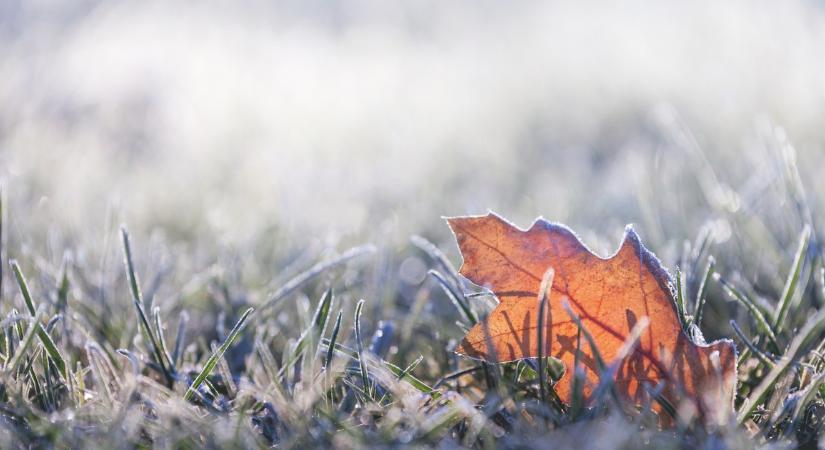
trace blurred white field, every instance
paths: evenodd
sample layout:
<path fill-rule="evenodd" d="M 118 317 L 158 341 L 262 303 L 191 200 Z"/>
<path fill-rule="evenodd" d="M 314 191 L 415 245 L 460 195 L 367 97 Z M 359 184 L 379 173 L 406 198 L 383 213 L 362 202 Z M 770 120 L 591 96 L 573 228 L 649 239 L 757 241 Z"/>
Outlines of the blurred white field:
<path fill-rule="evenodd" d="M 706 182 L 714 177 L 741 195 L 761 195 L 759 175 L 774 173 L 783 160 L 772 126 L 782 126 L 795 146 L 812 201 L 825 195 L 820 179 L 825 163 L 825 10 L 813 2 L 578 2 L 564 3 L 424 2 L 210 2 L 196 6 L 187 2 L 85 2 L 80 6 L 48 1 L 0 0 L 0 173 L 10 193 L 13 211 L 25 211 L 26 226 L 101 231 L 109 207 L 134 228 L 158 228 L 241 241 L 275 225 L 288 235 L 338 238 L 388 232 L 395 236 L 435 229 L 446 232 L 438 217 L 496 209 L 525 226 L 536 214 L 590 228 L 617 239 L 624 223 L 639 222 L 652 241 L 691 235 L 725 202 L 732 211 L 748 200 L 726 198 Z M 703 151 L 695 149 L 683 131 L 690 129 Z"/>

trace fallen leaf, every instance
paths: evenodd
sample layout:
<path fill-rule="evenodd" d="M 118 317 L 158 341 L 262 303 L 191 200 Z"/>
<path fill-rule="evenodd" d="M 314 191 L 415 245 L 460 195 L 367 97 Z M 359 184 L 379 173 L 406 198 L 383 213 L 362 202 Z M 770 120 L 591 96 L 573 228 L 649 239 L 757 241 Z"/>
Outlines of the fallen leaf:
<path fill-rule="evenodd" d="M 549 312 L 546 319 L 544 354 L 560 359 L 566 366 L 565 376 L 555 386 L 561 400 L 569 403 L 571 396 L 570 374 L 576 357 L 578 326 L 565 305 L 580 319 L 583 327 L 592 335 L 604 362 L 619 364 L 614 376 L 616 392 L 625 399 L 637 405 L 650 404 L 660 412 L 663 407 L 649 398 L 649 388 L 662 387 L 662 396 L 679 411 L 696 411 L 707 420 L 725 420 L 732 407 L 736 378 L 736 350 L 731 340 L 721 340 L 707 345 L 696 327 L 692 328 L 690 337 L 684 333 L 676 309 L 670 276 L 655 256 L 642 245 L 636 233 L 628 226 L 620 249 L 610 258 L 602 258 L 592 253 L 568 227 L 538 218 L 528 230 L 522 230 L 491 212 L 485 216 L 448 218 L 448 222 L 454 233 L 464 260 L 459 272 L 473 283 L 490 289 L 501 302 L 488 316 L 469 331 L 457 349 L 460 354 L 490 362 L 504 362 L 538 356 L 538 299 L 543 276 L 551 268 L 554 274 L 549 294 Z M 591 348 L 582 342 L 579 359 L 586 373 L 584 396 L 588 398 L 599 381 L 599 371 Z M 648 322 L 631 353 L 622 348 L 634 327 L 644 316 Z"/>

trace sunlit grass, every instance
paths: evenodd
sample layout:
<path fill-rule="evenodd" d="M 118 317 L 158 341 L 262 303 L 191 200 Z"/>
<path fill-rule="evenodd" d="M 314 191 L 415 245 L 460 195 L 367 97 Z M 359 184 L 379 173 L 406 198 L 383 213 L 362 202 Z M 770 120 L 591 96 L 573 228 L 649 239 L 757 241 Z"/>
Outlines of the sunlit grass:
<path fill-rule="evenodd" d="M 577 446 L 581 448 L 709 446 L 748 447 L 773 443 L 816 445 L 823 428 L 822 413 L 825 411 L 825 273 L 812 203 L 801 189 L 796 167 L 791 163 L 772 174 L 775 191 L 770 212 L 746 201 L 738 209 L 713 208 L 706 227 L 679 236 L 677 233 L 650 247 L 677 248 L 665 264 L 674 269 L 675 306 L 687 334 L 697 326 L 710 338 L 731 337 L 737 340 L 740 385 L 727 421 L 708 425 L 659 396 L 659 386 L 647 386 L 650 402 L 636 409 L 626 407 L 615 395 L 611 380 L 618 367 L 613 362 L 597 360 L 604 377 L 588 401 L 583 395 L 584 378 L 574 372 L 571 404 L 561 404 L 555 389 L 564 368 L 552 357 L 494 365 L 461 358 L 452 352 L 463 333 L 489 311 L 495 299 L 483 288 L 469 284 L 456 272 L 457 254 L 439 216 L 408 241 L 372 244 L 370 227 L 358 235 L 365 241 L 349 248 L 336 246 L 293 250 L 262 257 L 200 240 L 201 248 L 178 246 L 173 240 L 154 240 L 143 229 L 133 237 L 122 227 L 119 245 L 106 245 L 102 250 L 82 240 L 59 241 L 65 247 L 34 251 L 20 243 L 20 238 L 35 242 L 43 235 L 20 236 L 30 219 L 25 211 L 8 211 L 5 195 L 15 196 L 15 185 L 7 185 L 0 194 L 0 253 L 11 270 L 0 275 L 0 439 L 4 448 L 137 446 L 316 448 L 317 447 L 359 448 L 372 445 L 466 446 L 485 449 L 505 446 Z M 106 236 L 82 235 L 81 239 L 118 243 L 118 230 L 107 227 Z M 652 406 L 657 403 L 676 425 L 663 430 Z M 578 344 L 595 346 L 593 338 L 581 324 Z M 711 231 L 723 221 L 729 228 L 725 243 Z M 5 239 L 11 222 L 18 233 L 16 242 L 8 247 Z M 646 321 L 641 321 L 626 344 L 629 350 Z M 536 298 L 542 312 L 551 298 Z M 682 230 L 675 218 L 661 222 Z M 664 216 L 667 207 L 647 205 Z"/>

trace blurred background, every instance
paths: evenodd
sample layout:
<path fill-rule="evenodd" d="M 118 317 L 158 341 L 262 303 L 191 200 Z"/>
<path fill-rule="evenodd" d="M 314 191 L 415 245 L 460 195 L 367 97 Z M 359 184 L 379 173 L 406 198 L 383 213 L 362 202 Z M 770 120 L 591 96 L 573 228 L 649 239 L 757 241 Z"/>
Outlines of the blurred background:
<path fill-rule="evenodd" d="M 281 272 L 279 265 L 364 243 L 375 243 L 388 257 L 387 268 L 404 283 L 421 284 L 427 267 L 408 251 L 410 234 L 421 234 L 438 243 L 456 263 L 459 256 L 441 216 L 481 214 L 491 208 L 523 227 L 539 216 L 569 224 L 602 255 L 614 251 L 626 223 L 634 223 L 643 240 L 672 268 L 685 258 L 685 243 L 710 234 L 722 269 L 730 267 L 767 291 L 780 290 L 803 223 L 821 218 L 818 202 L 825 197 L 825 53 L 825 8 L 815 1 L 581 2 L 292 1 L 176 2 L 0 0 L 0 174 L 8 199 L 9 253 L 39 252 L 55 268 L 67 246 L 80 257 L 112 240 L 118 223 L 127 223 L 143 243 L 157 242 L 194 261 L 179 272 L 190 276 L 230 248 L 238 265 L 270 280 Z"/>

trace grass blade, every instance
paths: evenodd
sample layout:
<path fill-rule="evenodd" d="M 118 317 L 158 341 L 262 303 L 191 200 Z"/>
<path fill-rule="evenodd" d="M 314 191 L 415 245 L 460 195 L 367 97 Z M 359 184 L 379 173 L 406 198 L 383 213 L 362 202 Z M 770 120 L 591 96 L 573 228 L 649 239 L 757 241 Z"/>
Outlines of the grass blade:
<path fill-rule="evenodd" d="M 697 294 L 695 303 L 694 322 L 696 326 L 701 328 L 701 322 L 706 299 L 706 293 L 709 280 L 714 272 L 715 264 L 715 259 L 711 256 L 709 256 L 708 260 Z"/>
<path fill-rule="evenodd" d="M 729 296 L 743 304 L 749 311 L 756 322 L 758 327 L 761 331 L 766 336 L 773 346 L 775 352 L 779 352 L 779 346 L 777 342 L 775 333 L 772 326 L 768 322 L 758 307 L 745 295 L 721 277 L 719 273 L 714 273 L 714 278 L 721 283 L 722 287 Z"/>
<path fill-rule="evenodd" d="M 414 245 L 423 251 L 428 254 L 428 256 L 442 266 L 442 269 L 449 275 L 453 282 L 454 286 L 460 287 L 461 285 L 457 270 L 442 251 L 434 244 L 422 236 L 414 235 L 410 239 L 413 244 Z"/>
<path fill-rule="evenodd" d="M 311 358 L 315 357 L 320 340 L 325 330 L 334 297 L 332 289 L 326 290 L 319 302 L 309 326 L 301 335 L 296 343 L 292 354 L 280 369 L 279 378 L 286 371 L 290 369 L 304 354 L 308 346 L 310 349 L 309 354 Z"/>
<path fill-rule="evenodd" d="M 540 293 L 538 299 L 538 318 L 537 329 L 538 361 L 538 373 L 540 393 L 540 401 L 545 402 L 547 398 L 546 391 L 546 372 L 545 367 L 546 363 L 545 356 L 545 351 L 551 347 L 551 343 L 545 343 L 545 333 L 547 329 L 548 318 L 552 324 L 552 317 L 551 312 L 548 308 L 549 299 L 554 277 L 554 271 L 551 267 L 544 274 L 540 287 Z M 549 338 L 552 339 L 552 333 Z"/>
<path fill-rule="evenodd" d="M 139 327 L 142 326 L 143 331 L 150 341 L 154 354 L 154 358 L 160 367 L 167 381 L 168 386 L 174 385 L 174 378 L 167 367 L 160 347 L 150 325 L 143 307 L 143 300 L 136 272 L 134 268 L 130 243 L 130 238 L 125 226 L 121 226 L 121 235 L 124 254 L 124 263 L 134 304 L 136 308 L 139 321 Z"/>
<path fill-rule="evenodd" d="M 334 325 L 332 331 L 331 337 L 330 337 L 324 365 L 325 370 L 329 370 L 332 359 L 333 359 L 336 343 L 340 329 L 342 318 L 343 310 L 340 310 L 338 314 Z"/>
<path fill-rule="evenodd" d="M 331 308 L 333 303 L 334 297 L 332 288 L 326 290 L 320 300 L 312 319 L 310 327 L 300 336 L 295 352 L 295 357 L 300 355 L 308 345 L 311 347 L 309 353 L 314 355 L 317 350 L 318 343 L 325 330 Z"/>
<path fill-rule="evenodd" d="M 180 358 L 182 357 L 183 347 L 186 337 L 186 327 L 188 323 L 189 317 L 187 311 L 182 311 L 180 314 L 178 327 L 176 332 L 175 345 L 172 356 L 172 360 L 175 365 L 179 365 L 181 363 Z"/>
<path fill-rule="evenodd" d="M 364 353 L 361 326 L 361 320 L 360 322 L 363 306 L 366 300 L 362 299 L 356 304 L 355 315 L 355 328 L 357 353 L 364 391 L 371 397 L 371 390 L 368 371 Z"/>
<path fill-rule="evenodd" d="M 753 411 L 766 399 L 768 394 L 779 380 L 786 372 L 790 368 L 803 356 L 809 344 L 816 339 L 825 327 L 825 309 L 818 312 L 815 316 L 811 317 L 805 325 L 797 334 L 791 343 L 788 351 L 763 379 L 751 394 L 738 414 L 737 421 L 741 426 L 750 416 Z"/>
<path fill-rule="evenodd" d="M 588 343 L 593 354 L 593 357 L 600 372 L 604 372 L 606 370 L 607 366 L 599 351 L 596 341 L 590 332 L 584 327 L 580 317 L 572 310 L 566 298 L 562 300 L 562 305 L 573 321 L 577 324 Z"/>
<path fill-rule="evenodd" d="M 167 347 L 160 313 L 160 308 L 156 305 L 153 309 L 153 318 L 155 330 L 160 347 L 161 353 L 173 374 L 177 373 L 173 359 L 171 357 Z"/>
<path fill-rule="evenodd" d="M 793 298 L 807 251 L 811 236 L 811 230 L 810 226 L 806 224 L 799 238 L 799 244 L 787 279 L 783 291 L 780 301 L 777 313 L 772 324 L 774 329 L 778 332 L 782 330 L 787 313 Z"/>
<path fill-rule="evenodd" d="M 435 270 L 430 270 L 428 273 L 435 278 L 456 308 L 470 325 L 475 325 L 478 321 L 477 317 L 468 304 L 463 293 L 455 292 L 454 288 L 441 273 Z"/>
<path fill-rule="evenodd" d="M 67 376 L 65 361 L 53 340 L 39 321 L 35 321 L 35 330 L 38 337 L 49 355 L 52 359 L 60 374 L 65 380 Z M 26 280 L 19 265 L 16 261 L 11 261 L 10 264 L 27 308 L 30 313 L 34 318 L 37 314 L 35 304 L 31 296 L 29 288 Z"/>
<path fill-rule="evenodd" d="M 20 267 L 16 260 L 13 260 L 9 262 L 16 279 L 27 309 L 33 317 L 36 313 L 36 308 L 30 293 L 27 283 Z"/>
<path fill-rule="evenodd" d="M 675 271 L 676 285 L 676 306 L 678 317 L 683 329 L 686 327 L 687 322 L 685 317 L 686 313 L 683 290 L 682 281 L 682 273 L 678 266 Z"/>
<path fill-rule="evenodd" d="M 258 310 L 262 311 L 274 305 L 307 282 L 329 269 L 342 264 L 352 259 L 375 252 L 375 247 L 370 244 L 350 249 L 335 258 L 325 261 L 319 262 L 307 270 L 294 277 L 284 284 L 269 296 L 268 300 L 261 304 Z"/>
<path fill-rule="evenodd" d="M 232 329 L 225 340 L 215 352 L 209 358 L 201 371 L 196 377 L 191 384 L 184 395 L 184 400 L 190 401 L 194 393 L 210 374 L 224 354 L 241 332 L 245 323 L 250 315 L 254 310 L 254 308 L 248 308 L 241 317 Z"/>
<path fill-rule="evenodd" d="M 19 346 L 6 368 L 6 374 L 13 374 L 15 372 L 27 353 L 33 342 L 33 339 L 36 333 L 38 321 L 36 317 L 33 317 L 29 326 L 22 338 Z"/>
<path fill-rule="evenodd" d="M 730 323 L 731 326 L 734 330 L 737 335 L 746 347 L 763 363 L 770 369 L 774 367 L 774 362 L 770 358 L 770 357 L 760 350 L 753 345 L 743 332 L 735 320 L 731 320 Z"/>

